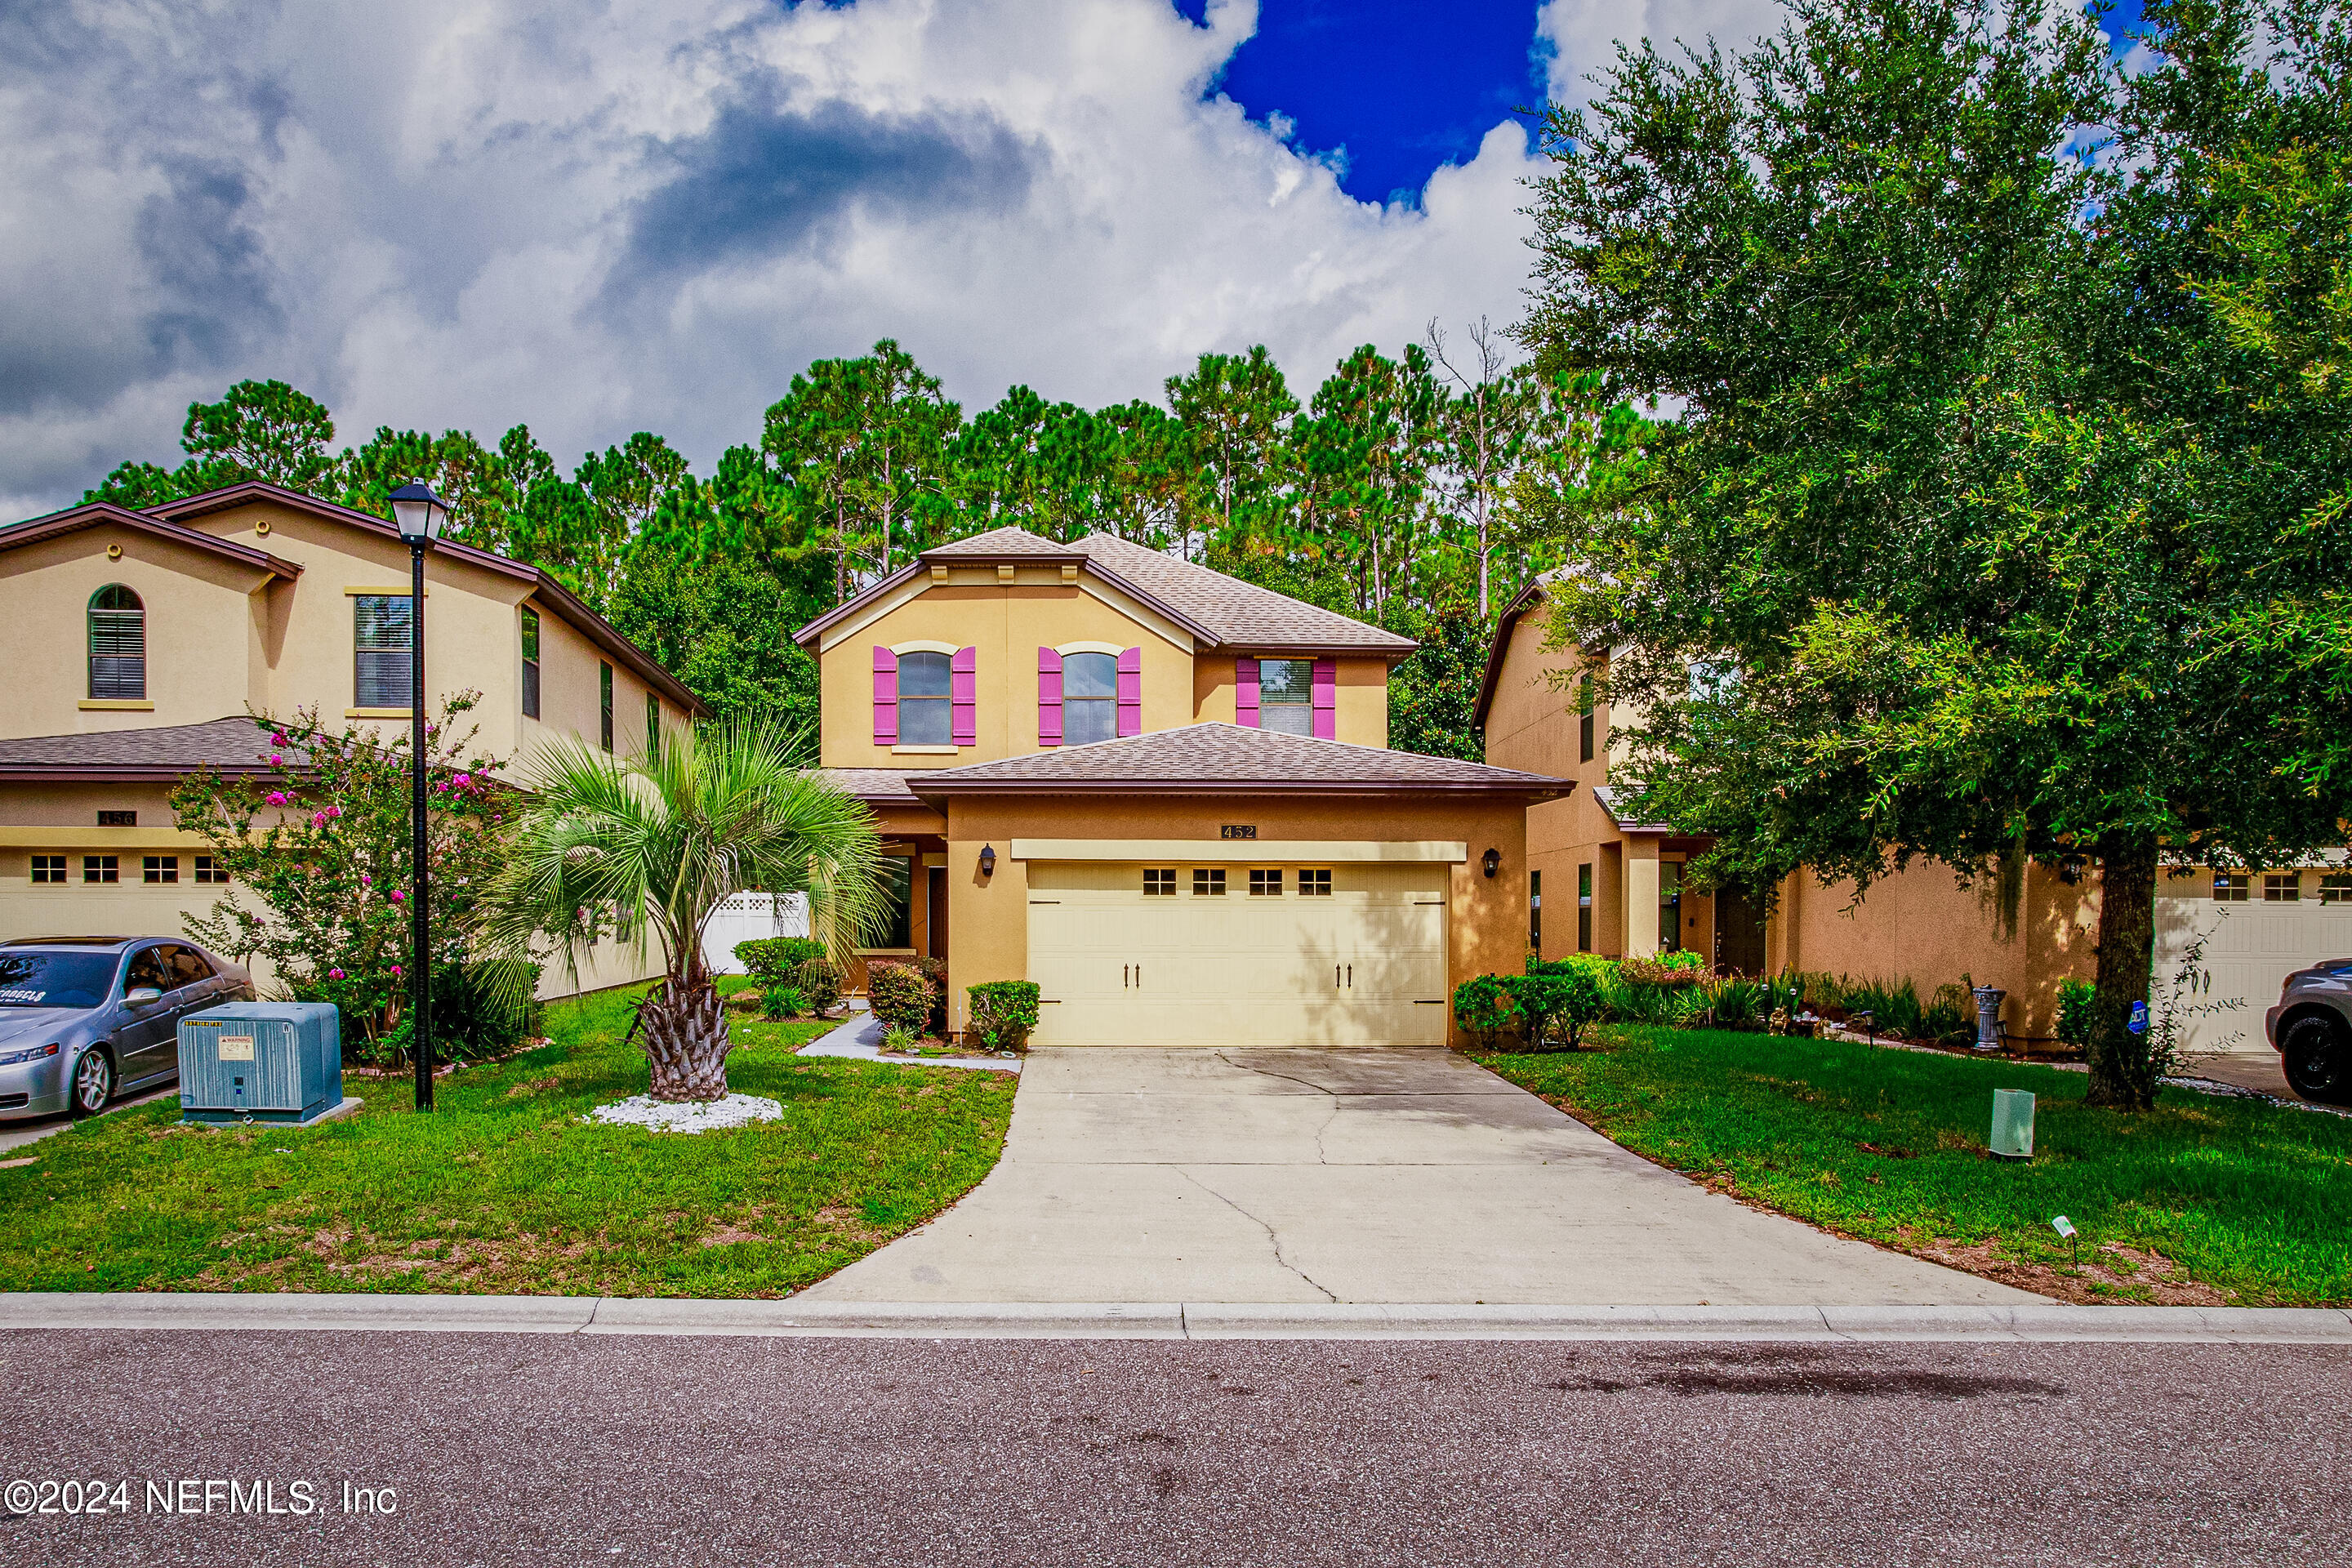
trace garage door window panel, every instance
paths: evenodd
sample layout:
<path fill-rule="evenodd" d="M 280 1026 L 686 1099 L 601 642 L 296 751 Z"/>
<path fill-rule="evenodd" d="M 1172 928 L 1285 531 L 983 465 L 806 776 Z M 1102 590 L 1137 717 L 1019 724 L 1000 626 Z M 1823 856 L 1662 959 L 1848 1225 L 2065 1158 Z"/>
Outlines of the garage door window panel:
<path fill-rule="evenodd" d="M 1193 895 L 1206 897 L 1223 897 L 1226 890 L 1226 874 L 1223 868 L 1196 868 L 1193 871 Z"/>
<path fill-rule="evenodd" d="M 1175 868 L 1146 868 L 1143 872 L 1142 890 L 1147 897 L 1174 896 L 1178 889 Z"/>
<path fill-rule="evenodd" d="M 1250 894 L 1255 897 L 1280 897 L 1283 891 L 1284 873 L 1280 868 L 1266 869 L 1251 869 L 1250 874 Z"/>
<path fill-rule="evenodd" d="M 2326 873 L 2320 878 L 2319 902 L 2325 906 L 2352 907 L 2352 873 Z"/>

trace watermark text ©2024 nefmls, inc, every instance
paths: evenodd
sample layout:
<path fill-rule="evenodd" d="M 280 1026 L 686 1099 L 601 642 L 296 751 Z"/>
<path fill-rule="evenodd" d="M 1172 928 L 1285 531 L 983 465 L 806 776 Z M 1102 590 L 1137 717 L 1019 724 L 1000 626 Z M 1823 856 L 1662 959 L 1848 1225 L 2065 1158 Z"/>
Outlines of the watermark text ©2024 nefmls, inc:
<path fill-rule="evenodd" d="M 96 1478 L 67 1480 L 12 1480 L 0 1487 L 1 1518 L 51 1514 L 94 1516 L 140 1513 L 151 1515 L 242 1515 L 305 1518 L 325 1513 L 390 1515 L 398 1511 L 400 1500 L 395 1487 L 341 1481 L 338 1486 L 304 1479 L 194 1478 L 137 1480 Z"/>

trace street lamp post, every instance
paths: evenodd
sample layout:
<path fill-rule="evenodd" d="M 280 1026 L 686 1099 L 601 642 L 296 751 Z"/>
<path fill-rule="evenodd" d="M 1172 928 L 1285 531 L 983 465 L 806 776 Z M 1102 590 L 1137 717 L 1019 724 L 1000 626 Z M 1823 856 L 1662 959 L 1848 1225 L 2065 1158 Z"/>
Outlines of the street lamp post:
<path fill-rule="evenodd" d="M 412 880 L 409 891 L 412 934 L 410 969 L 412 1057 L 415 1067 L 415 1107 L 421 1111 L 432 1110 L 434 1059 L 430 1019 L 430 962 L 428 917 L 427 737 L 425 668 L 425 555 L 446 521 L 449 507 L 426 483 L 413 480 L 390 494 L 395 522 L 412 555 L 411 628 L 412 636 Z"/>

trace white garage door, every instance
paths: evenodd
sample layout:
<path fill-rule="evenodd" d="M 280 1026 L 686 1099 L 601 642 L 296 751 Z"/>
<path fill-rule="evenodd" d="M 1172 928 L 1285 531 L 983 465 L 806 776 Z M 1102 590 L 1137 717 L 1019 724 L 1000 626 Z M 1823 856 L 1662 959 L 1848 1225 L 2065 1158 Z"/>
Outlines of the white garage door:
<path fill-rule="evenodd" d="M 1329 866 L 1034 861 L 1029 868 L 1029 973 L 1043 994 L 1036 1044 L 1184 1046 L 1443 1045 L 1446 1022 L 1445 865 L 1361 862 Z"/>
<path fill-rule="evenodd" d="M 2156 937 L 2152 993 L 2160 998 L 2172 985 L 2194 938 L 2204 936 L 2203 968 L 2210 976 L 2210 989 L 2196 996 L 2182 995 L 2184 1032 L 2189 1049 L 2269 1052 L 2263 1031 L 2264 1013 L 2277 1003 L 2285 975 L 2327 960 L 2352 957 L 2352 904 L 2319 902 L 2314 896 L 2317 874 L 2305 872 L 2301 900 L 2264 902 L 2259 890 L 2246 902 L 2221 903 L 2205 897 L 2161 897 L 2156 902 Z"/>

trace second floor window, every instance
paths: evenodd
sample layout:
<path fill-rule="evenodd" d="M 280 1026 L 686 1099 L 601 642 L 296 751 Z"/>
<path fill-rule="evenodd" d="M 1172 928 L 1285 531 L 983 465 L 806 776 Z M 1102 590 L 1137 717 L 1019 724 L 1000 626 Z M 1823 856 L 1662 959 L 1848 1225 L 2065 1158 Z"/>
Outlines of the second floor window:
<path fill-rule="evenodd" d="M 1263 659 L 1259 661 L 1259 728 L 1298 735 L 1312 735 L 1314 726 L 1313 661 L 1301 659 Z"/>
<path fill-rule="evenodd" d="M 898 743 L 907 745 L 951 745 L 950 658 L 948 654 L 932 651 L 915 651 L 900 654 L 898 658 Z"/>
<path fill-rule="evenodd" d="M 1098 652 L 1081 652 L 1064 655 L 1062 689 L 1063 744 L 1078 745 L 1118 737 L 1118 671 L 1115 655 Z"/>
<path fill-rule="evenodd" d="M 89 602 L 88 614 L 89 668 L 89 698 L 93 700 L 142 700 L 146 698 L 143 605 L 138 595 L 127 586 L 112 584 L 99 590 Z"/>
<path fill-rule="evenodd" d="M 541 712 L 540 618 L 537 610 L 525 606 L 520 613 L 520 630 L 522 669 L 522 712 L 526 717 L 538 718 Z"/>
<path fill-rule="evenodd" d="M 600 662 L 600 744 L 608 752 L 613 752 L 614 742 L 614 672 L 610 663 Z"/>
<path fill-rule="evenodd" d="M 411 600 L 406 595 L 355 595 L 355 706 L 363 709 L 408 709 L 413 700 L 411 671 L 412 634 Z"/>

